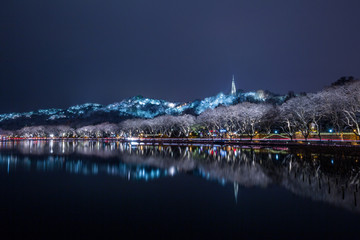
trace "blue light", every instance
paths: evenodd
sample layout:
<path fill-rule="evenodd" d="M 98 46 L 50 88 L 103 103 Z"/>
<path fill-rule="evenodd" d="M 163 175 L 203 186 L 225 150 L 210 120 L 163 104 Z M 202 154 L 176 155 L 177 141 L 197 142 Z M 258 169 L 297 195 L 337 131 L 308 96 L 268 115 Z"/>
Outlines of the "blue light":
<path fill-rule="evenodd" d="M 331 164 L 334 164 L 334 160 L 332 158 L 331 160 Z"/>
<path fill-rule="evenodd" d="M 279 155 L 277 153 L 275 156 L 276 160 L 280 159 L 279 158 Z"/>
<path fill-rule="evenodd" d="M 222 178 L 221 183 L 223 186 L 227 183 L 226 182 L 224 178 Z"/>
<path fill-rule="evenodd" d="M 276 130 L 273 132 L 276 134 L 279 132 Z"/>
<path fill-rule="evenodd" d="M 220 129 L 220 133 L 225 133 L 226 131 L 226 129 Z"/>
<path fill-rule="evenodd" d="M 221 149 L 220 152 L 221 157 L 226 157 L 227 153 L 227 151 Z"/>
<path fill-rule="evenodd" d="M 330 134 L 331 133 L 333 132 L 333 129 L 330 129 L 328 130 Z"/>

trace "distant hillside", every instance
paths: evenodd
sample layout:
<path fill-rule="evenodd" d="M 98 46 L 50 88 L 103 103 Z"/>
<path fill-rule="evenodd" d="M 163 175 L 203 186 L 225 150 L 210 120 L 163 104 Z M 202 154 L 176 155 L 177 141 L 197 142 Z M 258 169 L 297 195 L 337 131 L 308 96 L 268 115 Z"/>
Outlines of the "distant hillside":
<path fill-rule="evenodd" d="M 161 100 L 146 98 L 141 96 L 137 96 L 123 100 L 119 102 L 108 105 L 89 103 L 73 106 L 66 109 L 43 109 L 29 112 L 19 113 L 0 114 L 0 128 L 12 130 L 21 128 L 25 126 L 50 125 L 68 125 L 77 127 L 87 125 L 96 124 L 104 122 L 119 122 L 131 118 L 153 118 L 160 115 L 176 115 L 187 114 L 198 115 L 208 109 L 212 109 L 222 105 L 227 106 L 236 104 L 245 101 L 257 103 L 264 103 L 281 104 L 289 96 L 285 95 L 277 95 L 267 91 L 260 90 L 255 92 L 246 92 L 240 91 L 235 95 L 228 95 L 221 93 L 217 95 L 200 100 L 196 100 L 191 102 L 172 102 Z"/>

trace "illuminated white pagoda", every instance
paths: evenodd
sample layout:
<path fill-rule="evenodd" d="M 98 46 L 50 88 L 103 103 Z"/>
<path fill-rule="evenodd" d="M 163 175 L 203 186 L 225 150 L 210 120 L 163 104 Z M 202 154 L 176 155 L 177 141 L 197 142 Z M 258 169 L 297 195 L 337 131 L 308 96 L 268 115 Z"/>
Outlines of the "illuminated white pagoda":
<path fill-rule="evenodd" d="M 231 94 L 232 95 L 236 95 L 236 88 L 235 83 L 234 76 L 233 74 L 232 79 Z"/>

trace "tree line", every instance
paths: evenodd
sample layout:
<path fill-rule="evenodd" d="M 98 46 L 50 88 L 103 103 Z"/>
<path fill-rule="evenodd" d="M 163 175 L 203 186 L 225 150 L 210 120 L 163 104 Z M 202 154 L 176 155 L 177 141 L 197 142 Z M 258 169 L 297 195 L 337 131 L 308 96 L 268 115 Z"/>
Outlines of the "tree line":
<path fill-rule="evenodd" d="M 339 133 L 344 132 L 352 132 L 359 137 L 360 131 L 360 81 L 352 79 L 342 79 L 317 93 L 310 93 L 292 97 L 279 105 L 243 102 L 233 106 L 222 106 L 208 110 L 197 116 L 187 115 L 173 116 L 169 115 L 159 116 L 152 119 L 130 119 L 117 123 L 104 123 L 74 128 L 67 126 L 39 126 L 25 127 L 19 130 L 11 132 L 0 132 L 0 134 L 6 134 L 16 137 L 132 137 L 187 137 L 191 136 L 206 137 L 218 136 L 222 137 L 243 136 L 247 136 L 251 139 L 258 134 L 282 133 L 293 139 L 297 131 L 307 140 L 311 133 L 316 133 L 321 140 L 321 134 L 325 132 Z"/>

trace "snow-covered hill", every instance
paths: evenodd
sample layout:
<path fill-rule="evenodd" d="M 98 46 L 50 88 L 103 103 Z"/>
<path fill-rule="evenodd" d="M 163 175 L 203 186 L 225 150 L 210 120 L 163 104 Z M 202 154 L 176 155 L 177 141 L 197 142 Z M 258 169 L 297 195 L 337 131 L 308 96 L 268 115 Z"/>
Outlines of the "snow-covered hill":
<path fill-rule="evenodd" d="M 16 113 L 0 114 L 0 128 L 7 129 L 15 129 L 27 126 L 31 126 L 51 124 L 62 124 L 78 126 L 89 124 L 95 124 L 103 122 L 118 122 L 130 118 L 153 118 L 160 115 L 174 115 L 189 114 L 198 115 L 207 110 L 215 108 L 222 105 L 227 106 L 236 104 L 245 101 L 255 102 L 282 103 L 286 96 L 277 95 L 264 91 L 260 90 L 256 92 L 239 92 L 236 96 L 220 93 L 215 96 L 209 97 L 202 100 L 196 100 L 188 103 L 182 102 L 171 102 L 164 100 L 152 99 L 139 96 L 132 97 L 113 104 L 105 105 L 90 103 L 72 106 L 66 109 L 43 109 L 35 111 L 20 113 Z"/>

